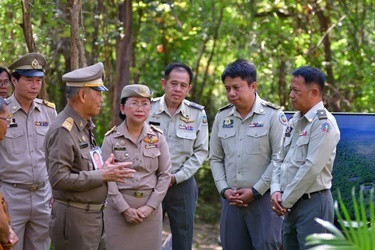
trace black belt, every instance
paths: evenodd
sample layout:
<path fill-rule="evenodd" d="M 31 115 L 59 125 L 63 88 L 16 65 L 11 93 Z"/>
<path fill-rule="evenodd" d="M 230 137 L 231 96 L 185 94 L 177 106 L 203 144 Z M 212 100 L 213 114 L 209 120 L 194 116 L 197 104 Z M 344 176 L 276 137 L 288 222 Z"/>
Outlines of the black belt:
<path fill-rule="evenodd" d="M 13 188 L 17 188 L 33 192 L 34 191 L 36 191 L 46 186 L 47 181 L 40 182 L 36 182 L 32 184 L 28 184 L 14 183 L 10 183 L 3 181 L 2 182 L 6 184 L 15 187 Z"/>
<path fill-rule="evenodd" d="M 323 193 L 329 190 L 330 189 L 325 189 L 323 190 L 317 191 L 309 193 L 307 193 L 303 194 L 299 200 L 297 201 L 301 200 L 304 200 L 311 199 L 312 196 L 319 193 Z"/>

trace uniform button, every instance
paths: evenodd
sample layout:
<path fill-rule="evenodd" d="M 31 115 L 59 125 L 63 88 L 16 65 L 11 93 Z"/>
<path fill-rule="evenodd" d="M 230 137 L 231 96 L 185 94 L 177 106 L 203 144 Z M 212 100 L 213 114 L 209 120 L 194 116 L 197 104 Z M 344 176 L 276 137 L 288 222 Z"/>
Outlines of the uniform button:
<path fill-rule="evenodd" d="M 240 156 L 241 155 L 238 155 L 238 159 Z"/>
<path fill-rule="evenodd" d="M 242 141 L 242 139 L 239 140 Z"/>

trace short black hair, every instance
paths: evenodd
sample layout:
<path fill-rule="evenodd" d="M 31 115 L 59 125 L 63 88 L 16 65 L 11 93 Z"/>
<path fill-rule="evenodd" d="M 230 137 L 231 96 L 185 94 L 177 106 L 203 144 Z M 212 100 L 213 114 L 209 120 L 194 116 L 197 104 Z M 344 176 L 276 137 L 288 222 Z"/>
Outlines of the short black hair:
<path fill-rule="evenodd" d="M 11 81 L 11 75 L 7 69 L 3 67 L 0 67 L 0 74 L 4 72 L 6 72 L 6 73 L 8 76 L 9 81 Z"/>
<path fill-rule="evenodd" d="M 129 97 L 126 97 L 122 98 L 120 102 L 122 104 L 120 105 L 125 105 L 125 104 Z M 125 120 L 126 116 L 126 115 L 121 113 L 121 111 L 119 111 L 119 116 L 121 120 Z"/>
<path fill-rule="evenodd" d="M 249 86 L 251 84 L 256 81 L 257 72 L 256 74 L 256 68 L 254 64 L 244 59 L 237 59 L 237 60 L 231 63 L 226 67 L 221 76 L 222 82 L 224 83 L 226 77 L 237 78 L 235 77 L 240 77 L 240 78 L 248 83 Z"/>
<path fill-rule="evenodd" d="M 65 91 L 65 95 L 67 99 L 70 99 L 78 95 L 78 93 L 82 87 L 76 87 L 70 86 L 66 86 Z"/>
<path fill-rule="evenodd" d="M 184 71 L 186 71 L 189 75 L 189 83 L 190 85 L 193 79 L 193 73 L 190 67 L 183 63 L 179 62 L 174 62 L 169 64 L 168 64 L 164 71 L 164 76 L 165 80 L 168 80 L 169 78 L 169 76 L 172 70 L 177 69 Z"/>
<path fill-rule="evenodd" d="M 313 83 L 317 84 L 322 95 L 324 89 L 325 83 L 325 76 L 323 72 L 316 68 L 309 66 L 303 66 L 299 68 L 298 68 L 292 72 L 292 76 L 295 77 L 296 77 L 300 76 L 304 78 L 306 84 L 308 85 L 315 84 Z"/>

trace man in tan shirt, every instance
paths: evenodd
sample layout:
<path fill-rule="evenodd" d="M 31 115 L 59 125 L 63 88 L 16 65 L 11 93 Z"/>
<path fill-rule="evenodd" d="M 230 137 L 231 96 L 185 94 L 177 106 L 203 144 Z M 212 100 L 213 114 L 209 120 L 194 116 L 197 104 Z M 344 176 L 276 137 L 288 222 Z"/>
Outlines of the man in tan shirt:
<path fill-rule="evenodd" d="M 4 140 L 0 142 L 0 169 L 1 191 L 4 195 L 8 205 L 8 209 L 11 220 L 11 225 L 20 240 L 14 249 L 32 249 L 45 250 L 49 249 L 50 241 L 48 230 L 50 211 L 51 190 L 48 181 L 48 176 L 45 164 L 45 153 L 43 147 L 43 142 L 47 131 L 57 115 L 54 104 L 37 98 L 43 84 L 44 72 L 46 61 L 44 57 L 37 53 L 30 53 L 23 56 L 11 64 L 9 68 L 12 72 L 12 82 L 15 89 L 13 94 L 7 99 L 12 119 Z"/>
<path fill-rule="evenodd" d="M 285 249 L 306 249 L 305 242 L 306 236 L 315 233 L 323 233 L 327 231 L 313 219 L 318 218 L 332 222 L 334 217 L 333 202 L 331 192 L 332 168 L 336 153 L 336 146 L 340 138 L 340 132 L 335 119 L 324 107 L 322 100 L 325 79 L 324 75 L 320 70 L 310 67 L 301 67 L 293 72 L 290 88 L 290 96 L 293 107 L 298 111 L 290 120 L 286 129 L 281 150 L 278 156 L 272 178 L 271 191 L 272 197 L 271 201 L 274 210 L 278 215 L 285 216 L 283 224 L 283 245 Z"/>
<path fill-rule="evenodd" d="M 128 162 L 116 164 L 112 155 L 108 158 L 100 169 L 95 169 L 93 163 L 90 152 L 98 150 L 92 130 L 94 126 L 91 118 L 99 113 L 102 103 L 102 91 L 107 91 L 102 80 L 104 71 L 102 62 L 97 64 L 70 72 L 62 76 L 67 85 L 66 96 L 68 100 L 65 108 L 58 116 L 46 135 L 45 144 L 47 167 L 54 200 L 51 217 L 50 232 L 52 241 L 56 250 L 75 249 L 105 249 L 103 213 L 107 191 L 107 181 L 124 182 L 124 178 L 131 177 L 134 170 L 126 168 L 132 164 Z"/>

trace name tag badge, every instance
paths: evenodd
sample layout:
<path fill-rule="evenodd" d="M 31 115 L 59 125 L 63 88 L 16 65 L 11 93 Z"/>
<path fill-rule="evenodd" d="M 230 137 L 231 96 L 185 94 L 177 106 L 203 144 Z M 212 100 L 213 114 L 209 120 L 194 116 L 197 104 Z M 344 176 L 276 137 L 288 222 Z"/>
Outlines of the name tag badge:
<path fill-rule="evenodd" d="M 264 125 L 264 123 L 262 122 L 251 122 L 249 125 L 249 127 L 253 127 L 251 128 L 256 127 L 263 127 Z"/>

